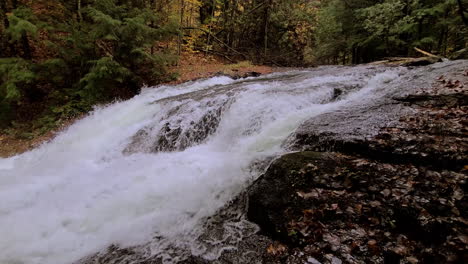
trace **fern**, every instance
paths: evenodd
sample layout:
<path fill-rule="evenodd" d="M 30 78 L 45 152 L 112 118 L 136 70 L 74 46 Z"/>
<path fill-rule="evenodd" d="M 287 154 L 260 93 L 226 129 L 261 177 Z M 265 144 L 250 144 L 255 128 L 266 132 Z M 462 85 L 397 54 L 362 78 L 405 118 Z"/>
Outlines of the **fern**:
<path fill-rule="evenodd" d="M 86 1 L 81 7 L 79 19 L 76 6 L 69 2 L 61 0 L 53 0 L 61 4 L 55 10 L 65 10 L 54 14 L 63 16 L 63 20 L 48 17 L 50 10 L 35 7 L 34 12 L 30 9 L 21 7 L 8 14 L 9 26 L 2 35 L 0 48 L 7 47 L 9 55 L 22 56 L 23 58 L 14 58 L 0 59 L 0 109 L 8 111 L 8 115 L 15 119 L 15 112 L 18 106 L 45 109 L 43 113 L 32 113 L 31 117 L 37 115 L 40 124 L 50 123 L 43 120 L 55 120 L 87 111 L 94 105 L 115 99 L 133 96 L 143 84 L 153 85 L 167 77 L 164 68 L 168 58 L 157 53 L 149 53 L 150 49 L 156 42 L 165 38 L 176 32 L 178 26 L 174 23 L 165 22 L 150 9 L 147 1 L 137 0 L 100 0 Z M 7 112 L 0 113 L 0 123 L 5 123 Z M 40 44 L 31 40 L 41 33 Z M 29 5 L 31 1 L 21 1 L 20 6 Z"/>

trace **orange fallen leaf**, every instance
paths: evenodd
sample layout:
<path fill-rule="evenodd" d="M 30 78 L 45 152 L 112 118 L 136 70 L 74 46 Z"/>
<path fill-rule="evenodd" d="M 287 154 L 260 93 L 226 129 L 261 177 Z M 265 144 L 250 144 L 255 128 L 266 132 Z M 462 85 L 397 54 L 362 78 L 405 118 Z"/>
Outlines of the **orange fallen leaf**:
<path fill-rule="evenodd" d="M 287 249 L 284 245 L 280 244 L 274 245 L 275 244 L 270 244 L 267 249 L 267 253 L 272 255 L 276 255 L 285 253 L 287 250 Z"/>

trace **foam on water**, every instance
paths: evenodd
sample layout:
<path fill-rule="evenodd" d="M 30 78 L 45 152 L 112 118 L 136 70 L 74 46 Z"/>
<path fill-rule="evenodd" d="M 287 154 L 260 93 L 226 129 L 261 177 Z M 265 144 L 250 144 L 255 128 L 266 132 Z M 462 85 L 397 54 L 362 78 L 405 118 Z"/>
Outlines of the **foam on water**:
<path fill-rule="evenodd" d="M 213 214 L 260 174 L 249 166 L 253 161 L 284 152 L 282 143 L 304 119 L 356 103 L 364 103 L 385 90 L 389 83 L 397 78 L 402 69 L 387 70 L 359 67 L 355 68 L 340 68 L 331 75 L 329 69 L 274 74 L 257 80 L 235 80 L 221 77 L 175 86 L 163 86 L 143 89 L 142 93 L 129 100 L 98 108 L 88 116 L 71 126 L 52 141 L 30 152 L 6 159 L 0 159 L 0 264 L 62 264 L 71 263 L 114 244 L 129 246 L 146 243 L 157 235 L 176 245 L 191 243 L 201 227 L 201 220 Z M 197 124 L 211 125 L 201 121 L 203 114 L 218 106 L 223 106 L 217 113 L 216 129 L 210 131 L 202 138 L 182 150 L 166 151 L 154 151 L 155 138 L 164 126 L 189 131 Z M 138 131 L 149 131 L 130 154 L 123 151 L 134 144 L 133 140 Z M 338 87 L 346 93 L 335 100 L 333 91 Z M 188 140 L 179 136 L 173 140 Z M 153 254 L 161 254 L 155 249 Z"/>

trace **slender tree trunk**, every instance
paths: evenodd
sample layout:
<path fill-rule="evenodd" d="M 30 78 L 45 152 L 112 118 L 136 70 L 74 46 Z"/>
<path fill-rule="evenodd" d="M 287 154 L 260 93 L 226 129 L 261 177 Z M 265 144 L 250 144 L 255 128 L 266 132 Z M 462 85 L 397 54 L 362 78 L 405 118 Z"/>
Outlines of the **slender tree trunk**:
<path fill-rule="evenodd" d="M 267 0 L 268 2 L 267 6 L 265 8 L 264 28 L 264 55 L 265 59 L 267 58 L 268 46 L 268 29 L 269 23 L 270 11 L 272 3 L 272 0 Z"/>
<path fill-rule="evenodd" d="M 465 16 L 464 14 L 465 10 L 462 3 L 462 0 L 457 0 L 458 6 L 459 7 L 458 10 L 463 22 L 464 22 L 465 25 L 468 25 L 468 20 Z"/>
<path fill-rule="evenodd" d="M 447 41 L 448 37 L 449 29 L 448 25 L 444 25 L 441 31 L 440 40 L 439 38 L 438 47 L 438 51 L 444 56 L 445 56 L 447 47 Z M 445 21 L 448 17 L 450 13 L 449 10 L 446 10 L 444 15 L 444 19 Z"/>
<path fill-rule="evenodd" d="M 10 46 L 12 46 L 8 44 L 8 39 L 6 35 L 4 32 L 9 26 L 9 20 L 8 22 L 7 12 L 6 1 L 0 1 L 0 10 L 2 15 L 1 20 L 3 25 L 2 26 L 2 31 L 0 31 L 0 42 L 1 40 L 0 47 L 0 57 L 7 57 L 8 55 L 7 48 L 5 47 Z M 11 49 L 10 47 L 10 51 L 11 53 Z"/>
<path fill-rule="evenodd" d="M 149 4 L 150 6 L 149 5 L 150 10 L 153 10 L 151 11 L 156 12 L 156 0 L 151 0 Z M 154 42 L 151 46 L 150 53 L 152 56 L 154 53 L 154 48 L 155 44 Z M 152 28 L 154 28 L 155 27 L 154 22 L 155 21 L 151 21 L 150 26 Z"/>
<path fill-rule="evenodd" d="M 235 39 L 234 34 L 235 30 L 234 30 L 236 23 L 234 19 L 234 16 L 236 12 L 238 5 L 238 0 L 235 0 L 233 6 L 231 7 L 230 20 L 229 27 L 228 40 L 228 44 L 232 47 L 233 47 L 234 39 Z"/>
<path fill-rule="evenodd" d="M 211 34 L 207 34 L 207 39 L 205 53 L 207 56 L 209 49 L 209 48 L 211 41 Z M 215 4 L 215 0 L 212 0 L 211 5 L 211 11 L 210 15 L 212 19 L 213 18 L 215 14 L 216 6 Z M 208 25 L 208 29 L 210 33 L 212 29 L 212 24 L 211 21 Z"/>
<path fill-rule="evenodd" d="M 82 0 L 77 0 L 77 9 L 78 19 L 80 23 L 84 20 L 83 19 L 81 11 L 82 4 Z"/>
<path fill-rule="evenodd" d="M 193 18 L 194 8 L 195 10 L 194 5 L 191 5 L 190 12 L 188 19 L 188 26 L 190 27 L 192 26 Z"/>
<path fill-rule="evenodd" d="M 385 55 L 388 56 L 390 55 L 390 47 L 389 34 L 389 30 L 390 29 L 386 28 L 384 33 L 385 35 L 384 34 L 385 50 Z"/>
<path fill-rule="evenodd" d="M 185 12 L 185 2 L 186 1 L 182 0 L 180 2 L 181 7 L 180 12 L 180 21 L 181 27 L 185 26 L 183 25 Z"/>
<path fill-rule="evenodd" d="M 445 30 L 446 30 L 444 26 L 441 30 L 440 35 L 438 40 L 437 49 L 439 52 L 443 53 L 442 51 L 442 47 L 444 40 L 445 34 Z"/>
<path fill-rule="evenodd" d="M 0 10 L 2 11 L 3 17 L 3 25 L 5 29 L 9 27 L 9 23 L 7 15 L 8 11 L 6 4 L 6 0 L 2 0 L 1 2 L 0 0 Z"/>
<path fill-rule="evenodd" d="M 181 55 L 182 37 L 182 32 L 184 17 L 185 2 L 184 0 L 180 0 L 180 24 L 178 38 L 178 53 L 179 57 Z M 176 63 L 179 64 L 179 62 Z"/>
<path fill-rule="evenodd" d="M 224 0 L 223 3 L 222 13 L 223 17 L 223 29 L 227 29 L 228 25 L 228 12 L 227 12 L 229 9 L 229 1 L 231 0 Z"/>
<path fill-rule="evenodd" d="M 447 28 L 445 32 L 445 36 L 444 45 L 443 53 L 442 53 L 444 57 L 445 57 L 447 53 L 448 43 L 449 29 L 447 25 Z"/>
<path fill-rule="evenodd" d="M 32 59 L 32 54 L 31 49 L 27 35 L 24 33 L 23 32 L 21 39 L 22 44 L 23 48 L 23 55 L 25 59 L 30 60 Z"/>
<path fill-rule="evenodd" d="M 353 45 L 351 52 L 351 62 L 352 64 L 356 64 L 356 49 Z"/>

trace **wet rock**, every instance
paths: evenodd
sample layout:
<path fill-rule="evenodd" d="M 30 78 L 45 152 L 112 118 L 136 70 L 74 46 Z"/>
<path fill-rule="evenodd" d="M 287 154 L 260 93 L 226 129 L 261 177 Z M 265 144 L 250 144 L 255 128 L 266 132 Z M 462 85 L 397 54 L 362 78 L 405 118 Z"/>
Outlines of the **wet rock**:
<path fill-rule="evenodd" d="M 333 257 L 332 256 L 331 263 L 332 264 L 342 264 L 342 262 L 339 258 Z"/>
<path fill-rule="evenodd" d="M 218 72 L 214 75 L 217 76 L 224 76 L 229 77 L 233 79 L 239 79 L 251 77 L 258 77 L 262 75 L 262 73 L 253 71 L 245 72 L 232 71 L 231 73 L 223 72 Z"/>
<path fill-rule="evenodd" d="M 252 71 L 250 72 L 246 72 L 243 77 L 243 78 L 250 77 L 257 77 L 261 76 L 261 73 L 260 72 L 256 72 Z"/>
<path fill-rule="evenodd" d="M 187 124 L 183 124 L 180 119 L 175 119 L 162 125 L 159 129 L 152 126 L 145 127 L 136 133 L 124 151 L 125 154 L 132 154 L 140 151 L 147 152 L 157 152 L 180 151 L 203 142 L 211 135 L 215 133 L 220 123 L 222 114 L 229 103 L 228 98 L 219 103 L 208 101 L 206 105 L 212 108 L 206 111 L 203 115 Z M 178 106 L 172 110 L 169 117 L 179 115 L 179 111 L 183 113 L 187 109 L 182 109 Z"/>
<path fill-rule="evenodd" d="M 261 233 L 286 245 L 290 253 L 301 252 L 323 263 L 331 263 L 334 257 L 345 263 L 465 263 L 468 258 L 466 241 L 468 204 L 465 194 L 468 190 L 468 156 L 466 78 L 462 71 L 452 71 L 450 75 L 441 77 L 432 88 L 426 90 L 426 94 L 415 93 L 394 98 L 393 103 L 386 101 L 379 102 L 372 108 L 357 108 L 316 117 L 304 123 L 291 140 L 294 149 L 301 151 L 284 155 L 273 162 L 265 173 L 248 189 L 249 203 L 247 217 L 261 227 Z M 287 263 L 304 263 L 292 256 Z M 275 259 L 270 263 L 281 263 L 280 259 Z"/>
<path fill-rule="evenodd" d="M 343 94 L 343 90 L 342 90 L 338 88 L 334 88 L 333 91 L 333 93 L 332 100 L 336 100 L 337 99 Z"/>
<path fill-rule="evenodd" d="M 307 263 L 314 264 L 321 264 L 319 261 L 312 257 L 308 257 L 310 258 L 307 258 Z"/>
<path fill-rule="evenodd" d="M 288 221 L 286 210 L 289 204 L 298 203 L 305 203 L 306 201 L 298 192 L 307 188 L 309 181 L 314 175 L 299 172 L 304 164 L 312 164 L 332 168 L 325 164 L 321 158 L 325 154 L 312 152 L 303 152 L 286 155 L 273 162 L 267 173 L 252 185 L 249 189 L 249 193 L 248 218 L 261 226 L 263 231 L 271 235 L 275 238 L 288 239 L 289 235 L 285 225 Z M 321 181 L 317 177 L 316 181 Z M 306 168 L 308 172 L 311 170 Z"/>
<path fill-rule="evenodd" d="M 418 94 L 410 95 L 403 97 L 398 97 L 394 98 L 395 100 L 408 103 L 415 104 L 420 106 L 443 107 L 451 107 L 464 106 L 468 105 L 468 94 L 462 93 L 453 93 L 449 94 Z"/>
<path fill-rule="evenodd" d="M 434 86 L 424 92 L 393 97 L 393 102 L 385 101 L 374 107 L 367 108 L 363 107 L 317 117 L 305 122 L 297 131 L 291 140 L 295 149 L 321 151 L 338 151 L 349 154 L 371 157 L 385 162 L 418 164 L 426 166 L 459 170 L 468 163 L 468 118 L 468 79 L 462 71 L 456 71 L 445 76 L 440 76 Z M 457 83 L 457 86 L 448 85 Z"/>

